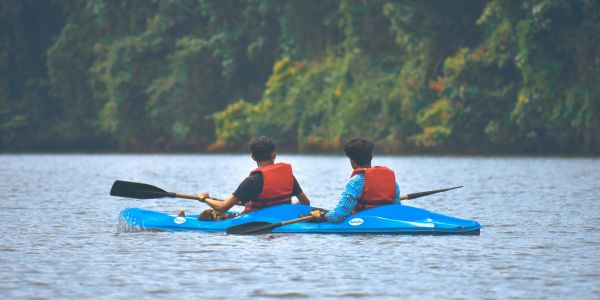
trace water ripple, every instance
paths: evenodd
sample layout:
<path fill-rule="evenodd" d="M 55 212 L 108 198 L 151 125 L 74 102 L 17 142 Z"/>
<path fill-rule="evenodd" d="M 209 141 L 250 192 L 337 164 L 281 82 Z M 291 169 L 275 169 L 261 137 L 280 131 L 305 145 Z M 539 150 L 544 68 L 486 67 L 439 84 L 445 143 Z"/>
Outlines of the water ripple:
<path fill-rule="evenodd" d="M 70 299 L 93 298 L 196 298 L 219 299 L 244 298 L 300 298 L 463 299 L 532 298 L 595 299 L 599 298 L 600 262 L 600 202 L 596 193 L 600 188 L 600 159 L 581 158 L 384 156 L 376 158 L 375 164 L 384 164 L 394 169 L 403 194 L 463 184 L 463 189 L 417 199 L 406 204 L 453 216 L 476 219 L 485 225 L 480 236 L 296 235 L 229 236 L 224 234 L 151 231 L 123 227 L 117 213 L 127 206 L 173 212 L 182 209 L 195 215 L 207 207 L 203 204 L 183 199 L 159 199 L 137 200 L 111 197 L 107 194 L 114 179 L 151 183 L 173 191 L 191 194 L 205 190 L 218 197 L 228 196 L 255 165 L 244 155 L 0 155 L 0 254 L 0 295 L 2 299 L 23 298 Z M 331 209 L 337 202 L 350 170 L 346 158 L 339 156 L 280 155 L 281 160 L 291 162 L 299 182 L 315 206 Z"/>
<path fill-rule="evenodd" d="M 275 298 L 308 298 L 311 297 L 307 294 L 303 292 L 299 291 L 267 291 L 260 289 L 255 289 L 251 295 L 250 296 L 258 297 Z"/>

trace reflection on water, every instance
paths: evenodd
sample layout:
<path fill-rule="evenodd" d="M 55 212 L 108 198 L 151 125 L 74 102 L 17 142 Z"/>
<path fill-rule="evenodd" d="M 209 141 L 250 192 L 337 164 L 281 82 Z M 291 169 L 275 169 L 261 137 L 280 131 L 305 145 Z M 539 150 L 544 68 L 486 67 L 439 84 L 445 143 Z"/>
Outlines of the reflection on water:
<path fill-rule="evenodd" d="M 224 234 L 157 232 L 121 232 L 118 225 L 118 212 L 127 206 L 173 212 L 183 209 L 194 215 L 206 207 L 201 203 L 183 199 L 132 200 L 107 196 L 113 180 L 118 179 L 150 183 L 171 191 L 190 193 L 206 191 L 217 197 L 228 196 L 254 166 L 246 155 L 2 155 L 0 159 L 0 265 L 0 295 L 4 298 L 150 297 L 155 298 L 195 297 L 208 298 L 446 298 L 600 298 L 600 235 L 597 229 L 600 225 L 600 160 L 583 158 L 379 157 L 373 162 L 395 169 L 403 194 L 460 185 L 464 188 L 411 201 L 405 203 L 456 217 L 479 220 L 485 227 L 479 236 L 426 236 L 271 234 L 259 236 L 228 236 Z M 299 182 L 315 206 L 331 209 L 335 204 L 351 171 L 346 159 L 340 156 L 280 155 L 280 159 L 292 163 Z"/>

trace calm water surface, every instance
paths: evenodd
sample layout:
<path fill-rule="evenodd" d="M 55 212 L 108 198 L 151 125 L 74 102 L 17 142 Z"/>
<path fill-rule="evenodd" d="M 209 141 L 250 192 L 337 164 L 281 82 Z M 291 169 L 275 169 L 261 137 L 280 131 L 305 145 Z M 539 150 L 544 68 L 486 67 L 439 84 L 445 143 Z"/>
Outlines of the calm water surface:
<path fill-rule="evenodd" d="M 195 214 L 205 208 L 204 204 L 184 199 L 131 200 L 108 196 L 112 182 L 117 179 L 150 183 L 171 191 L 190 193 L 206 191 L 217 197 L 228 196 L 254 166 L 247 155 L 0 155 L 0 298 L 183 298 L 382 298 L 430 299 L 435 298 L 545 298 L 600 299 L 600 159 L 583 158 L 377 157 L 373 163 L 394 168 L 403 194 L 464 184 L 462 189 L 411 201 L 406 204 L 461 218 L 475 219 L 486 226 L 479 236 L 429 236 L 272 234 L 259 236 L 228 236 L 224 234 L 156 232 L 121 232 L 118 226 L 118 212 L 125 207 L 137 207 L 172 212 L 182 209 Z M 280 155 L 280 160 L 292 163 L 299 182 L 316 207 L 333 208 L 351 172 L 347 159 L 340 156 Z"/>

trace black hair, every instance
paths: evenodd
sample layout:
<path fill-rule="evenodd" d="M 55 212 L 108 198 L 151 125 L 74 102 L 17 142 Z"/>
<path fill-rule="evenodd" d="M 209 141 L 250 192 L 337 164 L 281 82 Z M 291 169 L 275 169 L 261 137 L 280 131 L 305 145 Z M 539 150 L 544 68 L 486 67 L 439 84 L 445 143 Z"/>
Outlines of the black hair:
<path fill-rule="evenodd" d="M 271 153 L 275 152 L 276 146 L 270 138 L 263 136 L 255 138 L 252 138 L 248 143 L 249 148 L 253 156 L 256 161 L 263 161 L 271 159 Z"/>
<path fill-rule="evenodd" d="M 373 153 L 374 144 L 368 140 L 361 138 L 355 138 L 348 141 L 344 144 L 344 149 L 346 156 L 353 160 L 353 161 L 359 165 L 363 165 L 370 164 L 372 159 Z"/>

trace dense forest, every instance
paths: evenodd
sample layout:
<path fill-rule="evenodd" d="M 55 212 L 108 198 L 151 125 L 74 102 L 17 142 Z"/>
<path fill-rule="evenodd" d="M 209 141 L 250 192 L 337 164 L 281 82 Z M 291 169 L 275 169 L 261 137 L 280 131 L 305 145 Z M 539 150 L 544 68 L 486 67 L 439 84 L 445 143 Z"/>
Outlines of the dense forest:
<path fill-rule="evenodd" d="M 287 151 L 340 151 L 340 146 L 347 138 L 362 136 L 375 140 L 381 153 L 600 153 L 600 1 L 580 0 L 431 0 L 185 0 L 177 1 L 147 0 L 1 0 L 0 11 L 0 151 L 239 151 L 251 136 L 269 135 Z"/>

